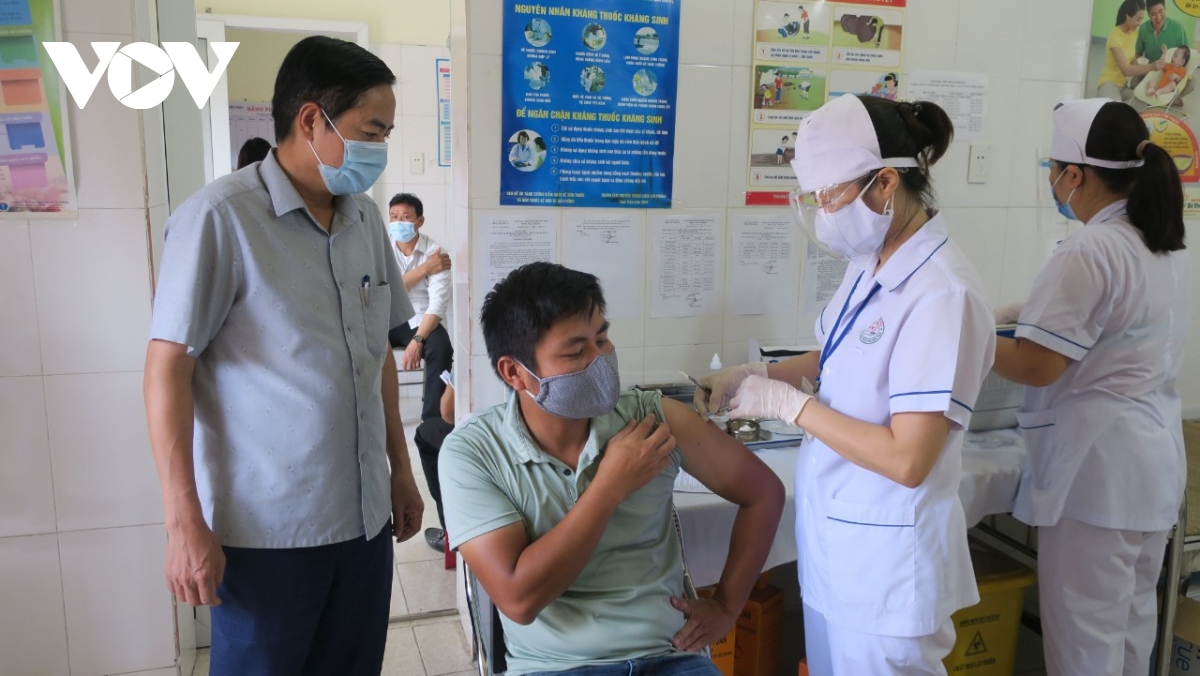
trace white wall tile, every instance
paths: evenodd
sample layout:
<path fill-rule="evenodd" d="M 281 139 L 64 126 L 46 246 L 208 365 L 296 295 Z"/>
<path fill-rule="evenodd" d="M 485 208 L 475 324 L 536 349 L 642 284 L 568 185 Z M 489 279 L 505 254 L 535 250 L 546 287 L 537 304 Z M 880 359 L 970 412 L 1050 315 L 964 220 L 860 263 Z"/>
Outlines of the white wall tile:
<path fill-rule="evenodd" d="M 472 403 L 470 411 L 475 412 L 481 412 L 492 406 L 503 403 L 505 399 L 507 389 L 505 385 L 495 374 L 488 357 L 484 356 L 474 356 L 470 358 L 472 386 Z"/>
<path fill-rule="evenodd" d="M 405 118 L 413 116 L 437 116 L 438 80 L 436 70 L 436 59 L 449 59 L 449 49 L 442 47 L 403 45 L 401 49 L 401 69 L 397 74 L 401 88 L 401 98 L 398 110 Z"/>
<path fill-rule="evenodd" d="M 115 35 L 128 42 L 134 31 L 133 12 L 131 0 L 63 0 L 60 14 L 63 33 L 85 32 L 89 34 L 104 34 L 110 42 Z M 78 48 L 86 63 L 94 65 L 95 57 L 88 44 L 90 40 L 80 40 L 73 38 L 67 38 Z M 103 81 L 100 88 L 107 92 Z"/>
<path fill-rule="evenodd" d="M 60 534 L 63 590 L 66 610 L 72 676 L 96 676 L 169 667 L 175 663 L 174 608 L 163 577 L 166 535 L 162 525 L 81 531 Z"/>
<path fill-rule="evenodd" d="M 749 95 L 751 76 L 749 67 L 733 67 L 731 73 L 729 142 L 728 183 L 729 183 L 728 206 L 734 208 L 744 206 L 747 187 L 747 181 L 749 146 L 749 122 L 751 111 Z"/>
<path fill-rule="evenodd" d="M 1014 156 L 1018 146 L 1012 142 L 1019 133 L 1016 121 L 1019 85 L 1015 78 L 993 78 L 989 80 L 987 99 L 987 116 L 983 138 L 977 141 L 956 141 L 932 169 L 933 183 L 939 204 L 946 207 L 1008 207 L 1013 162 L 1025 161 L 1020 155 Z M 990 144 L 992 168 L 989 180 L 982 184 L 967 183 L 969 151 L 972 143 Z"/>
<path fill-rule="evenodd" d="M 504 13 L 503 12 L 504 4 L 490 0 L 469 0 L 468 13 L 469 24 L 468 31 L 469 49 L 472 54 L 482 54 L 500 56 L 503 52 L 503 37 L 502 30 Z"/>
<path fill-rule="evenodd" d="M 500 166 L 503 141 L 501 137 L 501 57 L 476 55 L 471 58 L 470 79 L 470 160 L 468 168 L 472 199 L 489 201 L 493 204 L 498 204 L 500 191 Z"/>
<path fill-rule="evenodd" d="M 618 354 L 619 374 L 621 387 L 624 389 L 636 384 L 644 383 L 644 349 L 640 347 L 626 347 L 615 344 Z"/>
<path fill-rule="evenodd" d="M 645 383 L 650 384 L 675 383 L 681 380 L 680 370 L 697 377 L 710 372 L 709 364 L 714 353 L 720 354 L 724 351 L 721 342 L 653 347 L 645 348 L 645 365 L 643 378 Z"/>
<path fill-rule="evenodd" d="M 728 130 L 733 123 L 730 106 L 721 104 L 733 96 L 731 67 L 693 66 L 680 66 L 679 71 L 679 85 L 675 128 L 673 202 L 674 208 L 718 208 L 726 206 L 731 163 Z M 736 124 L 746 124 L 743 118 Z"/>
<path fill-rule="evenodd" d="M 948 233 L 973 264 L 983 280 L 988 300 L 994 305 L 998 304 L 1003 280 L 1003 257 L 1008 221 L 1008 208 L 991 208 L 957 209 L 947 208 L 942 211 Z"/>
<path fill-rule="evenodd" d="M 750 2 L 733 2 L 733 24 L 732 65 L 748 67 L 752 65 L 755 33 L 754 23 L 756 3 Z"/>
<path fill-rule="evenodd" d="M 1065 229 L 1065 222 L 1046 213 L 1040 221 L 1037 208 L 1010 208 L 1008 212 L 1008 220 L 1006 225 L 1001 288 L 997 305 L 1024 301 L 1032 288 L 1033 280 L 1049 259 L 1055 242 L 1062 239 Z"/>
<path fill-rule="evenodd" d="M 49 374 L 134 371 L 142 368 L 149 331 L 150 295 L 147 243 L 147 212 L 143 210 L 110 210 L 80 209 L 78 222 L 44 222 L 32 231 L 32 238 L 44 372 Z"/>
<path fill-rule="evenodd" d="M 0 289 L 5 289 L 0 295 L 0 345 L 0 376 L 39 375 L 42 371 L 30 232 L 29 222 L 20 221 L 0 226 Z"/>
<path fill-rule="evenodd" d="M 904 69 L 909 72 L 916 70 L 954 70 L 959 24 L 959 2 L 913 2 L 908 4 L 904 22 L 903 49 Z"/>
<path fill-rule="evenodd" d="M 389 173 L 391 177 L 397 177 L 408 186 L 423 185 L 447 185 L 449 178 L 449 168 L 438 166 L 438 123 L 436 115 L 405 115 L 401 121 L 400 129 L 393 133 L 393 140 L 399 136 L 402 155 L 397 167 L 402 171 Z M 411 160 L 415 154 L 421 154 L 423 161 L 423 173 L 412 173 Z M 394 160 L 389 152 L 389 168 Z"/>
<path fill-rule="evenodd" d="M 142 394 L 142 373 L 127 373 L 51 376 L 46 378 L 46 395 L 51 456 L 54 472 L 58 527 L 60 531 L 163 523 L 161 498 L 147 431 Z"/>
<path fill-rule="evenodd" d="M 71 99 L 67 107 L 71 130 L 71 142 L 79 209 L 126 209 L 145 208 L 145 174 L 142 136 L 139 111 L 126 107 L 113 96 L 106 81 L 102 79 L 84 109 L 79 109 Z M 92 33 L 65 34 L 66 39 L 76 45 L 86 45 L 93 41 L 132 41 L 132 36 L 117 36 Z M 90 54 L 85 61 L 95 60 L 88 46 L 85 50 Z M 87 4 L 87 0 L 80 0 L 79 5 Z"/>
<path fill-rule="evenodd" d="M 1073 82 L 1081 82 L 1085 77 L 1090 38 L 1093 4 L 1092 0 L 1057 0 L 1051 3 L 1040 0 L 1026 0 L 1027 17 L 1035 20 L 1025 22 L 1019 32 L 1022 37 L 1021 56 L 1021 79 Z"/>
<path fill-rule="evenodd" d="M 0 653 L 3 657 L 2 671 L 6 674 L 67 674 L 69 670 L 67 655 L 67 640 L 57 538 L 53 534 L 29 537 L 0 538 L 0 622 Z"/>
<path fill-rule="evenodd" d="M 1020 55 L 1014 52 L 1014 33 L 1019 33 L 1028 26 L 1025 3 L 1012 1 L 998 2 L 991 0 L 959 0 L 956 4 L 958 8 L 958 26 L 955 67 L 945 69 L 975 72 L 984 72 L 994 77 L 1014 77 L 1019 75 Z M 938 9 L 948 6 L 951 2 L 932 3 Z M 1040 17 L 1035 14 L 1031 20 L 1040 21 Z M 911 45 L 906 36 L 905 49 Z"/>
<path fill-rule="evenodd" d="M 55 518 L 49 447 L 46 426 L 46 409 L 42 377 L 0 377 L 0 538 L 18 535 L 53 533 L 55 529 Z"/>
<path fill-rule="evenodd" d="M 732 33 L 735 15 L 734 6 L 739 3 L 726 0 L 690 0 L 681 3 L 679 60 L 680 65 L 694 64 L 729 65 L 734 61 L 734 37 Z M 679 110 L 689 110 L 680 106 Z"/>
<path fill-rule="evenodd" d="M 1041 180 L 1037 165 L 1037 157 L 1048 155 L 1053 126 L 1052 114 L 1054 106 L 1065 100 L 1079 98 L 1083 95 L 1082 82 L 1055 82 L 1022 80 L 1018 85 L 1018 106 L 1014 116 L 1015 129 L 1020 131 L 1008 140 L 1014 150 L 1008 205 L 1015 207 L 1037 207 L 1037 181 Z"/>

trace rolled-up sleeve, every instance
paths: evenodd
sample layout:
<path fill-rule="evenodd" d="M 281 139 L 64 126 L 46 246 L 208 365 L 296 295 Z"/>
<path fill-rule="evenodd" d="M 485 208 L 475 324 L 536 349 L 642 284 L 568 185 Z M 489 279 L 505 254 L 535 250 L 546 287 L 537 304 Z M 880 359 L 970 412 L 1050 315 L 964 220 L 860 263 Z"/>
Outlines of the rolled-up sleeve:
<path fill-rule="evenodd" d="M 193 199 L 185 202 L 168 221 L 153 307 L 150 338 L 187 345 L 189 356 L 196 357 L 202 353 L 220 329 L 234 304 L 238 291 L 241 267 L 237 240 L 230 233 L 218 207 L 203 199 Z"/>
<path fill-rule="evenodd" d="M 438 316 L 443 323 L 445 323 L 451 296 L 451 270 L 445 270 L 429 277 L 428 293 L 429 297 L 429 304 L 426 314 L 433 314 Z"/>

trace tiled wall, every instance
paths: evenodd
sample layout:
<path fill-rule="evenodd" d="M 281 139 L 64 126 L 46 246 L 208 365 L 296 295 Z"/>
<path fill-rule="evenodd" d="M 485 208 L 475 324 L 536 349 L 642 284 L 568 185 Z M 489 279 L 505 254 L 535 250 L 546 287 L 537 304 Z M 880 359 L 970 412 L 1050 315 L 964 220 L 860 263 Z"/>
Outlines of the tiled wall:
<path fill-rule="evenodd" d="M 984 141 L 992 146 L 992 180 L 979 186 L 966 184 L 968 145 L 958 142 L 934 168 L 935 186 L 952 235 L 981 271 L 991 300 L 999 304 L 1023 299 L 1049 253 L 1048 232 L 1039 232 L 1035 186 L 1036 147 L 1048 147 L 1053 104 L 1083 94 L 1092 0 L 909 0 L 904 32 L 904 70 L 955 70 L 987 73 L 990 80 Z M 742 205 L 748 140 L 749 90 L 754 3 L 747 0 L 682 0 L 680 64 L 676 125 L 674 197 L 675 209 L 700 209 L 721 215 L 726 226 Z M 655 319 L 649 316 L 649 288 L 645 288 L 642 318 L 614 320 L 611 335 L 620 353 L 622 380 L 627 383 L 675 379 L 678 370 L 705 372 L 713 352 L 721 353 L 726 364 L 745 362 L 747 337 L 787 345 L 812 335 L 813 316 L 795 312 L 780 315 Z M 467 20 L 466 42 L 453 44 L 458 70 L 470 70 L 467 86 L 455 92 L 455 129 L 469 128 L 469 195 L 456 202 L 463 214 L 456 222 L 460 258 L 467 254 L 478 212 L 499 209 L 501 50 L 502 4 L 488 0 L 463 0 Z M 457 334 L 460 354 L 471 345 L 471 392 L 464 393 L 476 411 L 499 400 L 503 389 L 490 370 L 479 333 L 464 329 Z M 1200 416 L 1200 331 L 1193 331 L 1181 389 L 1189 415 Z M 458 312 L 477 316 L 480 298 L 458 299 Z M 641 267 L 649 280 L 649 236 L 643 235 Z M 456 292 L 462 297 L 469 288 L 465 270 L 456 273 Z M 1194 294 L 1200 300 L 1200 276 Z M 649 212 L 639 214 L 649 226 Z"/>
<path fill-rule="evenodd" d="M 450 168 L 438 166 L 438 139 L 436 59 L 450 59 L 449 48 L 390 44 L 372 45 L 372 51 L 385 62 L 397 77 L 397 84 L 394 89 L 397 102 L 395 129 L 389 142 L 388 167 L 373 189 L 372 196 L 386 214 L 387 204 L 392 196 L 401 192 L 411 192 L 421 198 L 425 211 L 425 222 L 421 231 L 446 246 L 450 230 L 451 185 Z M 424 172 L 413 174 L 410 159 L 415 153 L 424 157 Z"/>
<path fill-rule="evenodd" d="M 134 672 L 159 676 L 177 673 L 174 607 L 161 576 L 166 539 L 156 477 L 149 447 L 141 396 L 142 368 L 150 315 L 149 222 L 166 220 L 161 114 L 131 110 L 117 102 L 102 82 L 83 112 L 68 105 L 80 214 L 75 221 L 0 221 L 0 447 L 0 674 L 54 674 L 95 675 Z M 63 37 L 86 50 L 90 41 L 131 41 L 151 38 L 149 0 L 62 0 Z"/>

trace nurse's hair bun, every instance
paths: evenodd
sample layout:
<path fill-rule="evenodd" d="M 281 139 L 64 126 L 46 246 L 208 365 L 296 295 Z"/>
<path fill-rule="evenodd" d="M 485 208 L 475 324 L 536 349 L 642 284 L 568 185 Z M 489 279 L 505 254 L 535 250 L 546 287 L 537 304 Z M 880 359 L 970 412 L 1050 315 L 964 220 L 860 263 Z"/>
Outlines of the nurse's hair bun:
<path fill-rule="evenodd" d="M 929 178 L 929 168 L 944 155 L 953 139 L 953 125 L 948 115 L 938 104 L 928 101 L 894 101 L 870 95 L 859 95 L 860 99 L 866 109 L 874 127 L 879 144 L 882 157 L 911 157 L 917 159 L 919 166 L 916 170 L 910 169 L 900 171 L 902 182 L 908 191 L 921 198 L 927 205 L 932 206 L 932 189 Z"/>

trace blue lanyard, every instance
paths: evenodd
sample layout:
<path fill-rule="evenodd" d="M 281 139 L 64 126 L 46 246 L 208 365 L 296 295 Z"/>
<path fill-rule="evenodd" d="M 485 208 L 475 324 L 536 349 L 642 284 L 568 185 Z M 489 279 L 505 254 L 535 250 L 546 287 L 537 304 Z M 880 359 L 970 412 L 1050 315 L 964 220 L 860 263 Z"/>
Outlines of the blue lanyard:
<path fill-rule="evenodd" d="M 841 335 L 837 333 L 846 312 L 863 274 L 861 272 L 850 291 L 833 327 L 827 337 L 826 345 L 822 352 L 819 363 L 819 370 L 823 372 L 826 361 L 838 348 L 851 329 L 856 323 L 861 313 L 870 300 L 882 288 L 877 281 L 861 304 L 842 330 Z"/>

